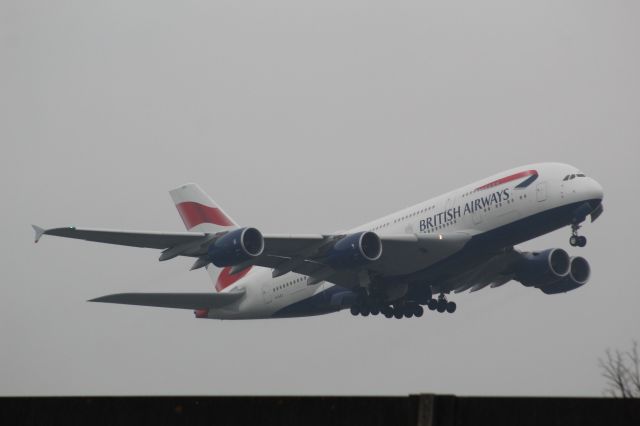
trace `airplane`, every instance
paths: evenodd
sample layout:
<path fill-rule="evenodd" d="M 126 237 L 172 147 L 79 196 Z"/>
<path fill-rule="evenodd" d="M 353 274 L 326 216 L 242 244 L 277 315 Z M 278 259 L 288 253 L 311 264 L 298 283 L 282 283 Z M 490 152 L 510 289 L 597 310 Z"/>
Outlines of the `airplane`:
<path fill-rule="evenodd" d="M 388 318 L 422 317 L 426 308 L 439 313 L 454 313 L 458 307 L 450 298 L 452 294 L 498 287 L 513 280 L 549 295 L 561 294 L 578 289 L 590 281 L 591 267 L 585 258 L 569 255 L 562 247 L 524 253 L 514 246 L 564 227 L 571 227 L 570 246 L 583 248 L 588 240 L 578 232 L 588 216 L 593 223 L 603 212 L 603 188 L 597 181 L 570 165 L 557 163 L 539 163 L 511 169 L 346 231 L 328 234 L 263 234 L 257 228 L 239 225 L 196 184 L 188 183 L 169 192 L 188 232 L 147 232 L 66 227 L 46 229 L 33 225 L 36 244 L 44 234 L 104 243 L 163 250 L 158 260 L 165 261 L 181 256 L 196 259 L 190 270 L 205 268 L 214 284 L 215 291 L 202 293 L 123 293 L 109 295 L 90 300 L 97 302 L 194 310 L 195 318 L 230 320 L 302 317 L 334 313 L 348 308 L 354 316 L 383 315 Z"/>

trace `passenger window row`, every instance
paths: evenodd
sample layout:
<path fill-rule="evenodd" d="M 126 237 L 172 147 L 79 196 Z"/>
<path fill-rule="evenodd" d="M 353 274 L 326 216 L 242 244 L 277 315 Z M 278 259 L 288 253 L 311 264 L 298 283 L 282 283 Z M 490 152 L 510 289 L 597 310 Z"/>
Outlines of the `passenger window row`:
<path fill-rule="evenodd" d="M 435 205 L 429 206 L 431 207 L 421 209 L 410 214 L 406 215 L 394 220 L 393 223 L 397 223 L 405 220 L 411 217 L 413 217 L 431 210 L 435 209 Z"/>
<path fill-rule="evenodd" d="M 274 287 L 272 291 L 274 292 L 285 289 L 286 288 L 295 284 L 303 281 L 305 279 L 303 278 L 298 278 L 294 280 L 283 284 L 279 286 Z"/>

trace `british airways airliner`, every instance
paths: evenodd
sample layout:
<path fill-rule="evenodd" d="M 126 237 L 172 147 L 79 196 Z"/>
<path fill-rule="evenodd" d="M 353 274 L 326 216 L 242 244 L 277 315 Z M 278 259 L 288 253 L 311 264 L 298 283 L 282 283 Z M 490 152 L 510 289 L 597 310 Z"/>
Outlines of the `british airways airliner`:
<path fill-rule="evenodd" d="M 569 164 L 543 163 L 529 165 L 506 171 L 344 232 L 328 234 L 281 235 L 262 234 L 257 228 L 240 226 L 196 184 L 185 184 L 169 192 L 188 232 L 172 233 L 110 230 L 69 227 L 46 229 L 34 226 L 36 243 L 44 234 L 114 244 L 163 250 L 158 260 L 164 261 L 180 256 L 196 258 L 191 270 L 205 267 L 215 286 L 215 291 L 206 293 L 123 293 L 104 296 L 90 301 L 194 310 L 196 318 L 225 319 L 255 319 L 297 317 L 326 314 L 348 309 L 356 316 L 383 315 L 388 318 L 423 317 L 425 305 L 431 311 L 453 313 L 457 308 L 451 294 L 501 286 L 512 280 L 552 296 L 581 288 L 590 279 L 590 265 L 583 257 L 571 256 L 562 247 L 530 252 L 520 251 L 514 246 L 564 227 L 571 228 L 569 243 L 574 247 L 585 247 L 587 239 L 578 232 L 588 216 L 593 223 L 603 212 L 603 189 L 598 182 Z"/>

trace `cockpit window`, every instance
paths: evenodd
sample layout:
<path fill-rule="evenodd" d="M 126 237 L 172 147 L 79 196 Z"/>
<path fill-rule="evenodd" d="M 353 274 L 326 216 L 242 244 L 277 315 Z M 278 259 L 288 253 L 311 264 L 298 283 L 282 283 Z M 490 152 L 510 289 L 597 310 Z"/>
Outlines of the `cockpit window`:
<path fill-rule="evenodd" d="M 566 177 L 562 180 L 565 181 L 572 180 L 576 178 L 577 177 L 586 177 L 586 175 L 581 173 L 577 173 L 579 174 L 573 174 L 565 176 Z"/>

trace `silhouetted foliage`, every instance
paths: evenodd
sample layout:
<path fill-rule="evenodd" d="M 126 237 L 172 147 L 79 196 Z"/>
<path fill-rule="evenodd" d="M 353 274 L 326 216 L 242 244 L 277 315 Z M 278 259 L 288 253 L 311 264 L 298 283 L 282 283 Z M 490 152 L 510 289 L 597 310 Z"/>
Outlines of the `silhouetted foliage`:
<path fill-rule="evenodd" d="M 614 351 L 607 349 L 605 353 L 605 358 L 599 358 L 599 364 L 602 370 L 602 374 L 607 381 L 607 385 L 606 394 L 614 397 L 623 398 L 640 398 L 640 357 L 638 351 L 638 342 L 634 341 L 630 350 L 626 351 L 621 351 L 617 349 Z"/>

